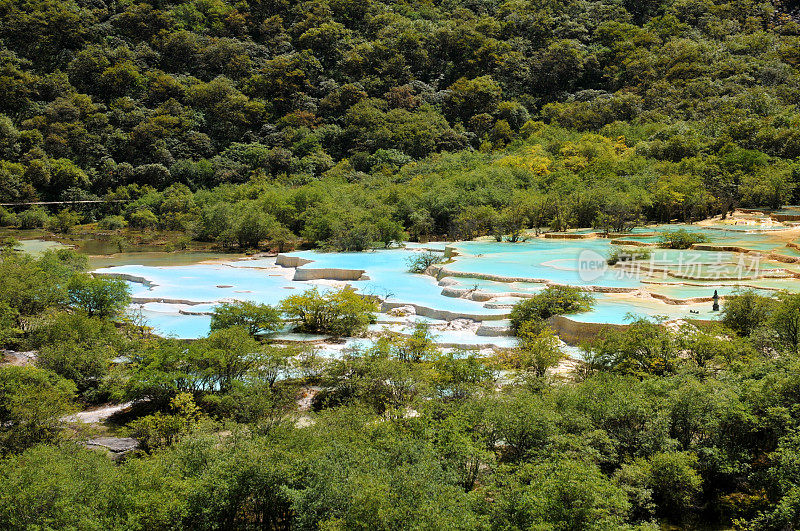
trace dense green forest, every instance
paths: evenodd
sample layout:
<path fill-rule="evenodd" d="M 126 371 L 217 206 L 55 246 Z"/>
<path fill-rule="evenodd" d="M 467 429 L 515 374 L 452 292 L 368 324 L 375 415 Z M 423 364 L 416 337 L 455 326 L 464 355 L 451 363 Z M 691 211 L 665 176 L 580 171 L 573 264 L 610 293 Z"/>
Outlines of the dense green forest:
<path fill-rule="evenodd" d="M 66 215 L 49 225 L 60 232 L 77 223 L 101 222 L 101 228 L 179 230 L 198 240 L 252 248 L 265 243 L 278 247 L 299 243 L 357 250 L 378 241 L 513 232 L 516 226 L 543 227 L 595 226 L 615 230 L 640 221 L 690 220 L 728 211 L 733 205 L 774 207 L 795 202 L 800 150 L 800 115 L 797 111 L 800 26 L 782 3 L 748 1 L 478 1 L 450 2 L 250 1 L 135 2 L 6 0 L 0 4 L 0 202 L 96 199 L 120 201 Z M 37 210 L 19 216 L 2 212 L 0 223 L 31 228 L 47 224 L 45 214 Z"/>
<path fill-rule="evenodd" d="M 320 358 L 308 346 L 280 345 L 263 339 L 286 318 L 299 330 L 354 335 L 375 318 L 375 304 L 346 289 L 323 294 L 315 290 L 287 297 L 278 308 L 248 303 L 222 304 L 215 309 L 209 336 L 190 342 L 153 336 L 125 309 L 128 299 L 124 282 L 87 276 L 84 259 L 68 250 L 49 251 L 38 259 L 6 249 L 0 261 L 0 341 L 3 347 L 39 351 L 33 363 L 0 365 L 0 527 L 7 529 L 658 529 L 661 524 L 682 528 L 793 529 L 800 525 L 800 364 L 800 294 L 768 298 L 746 291 L 725 300 L 721 324 L 672 328 L 641 319 L 625 330 L 608 330 L 583 347 L 585 361 L 569 372 L 552 372 L 565 355 L 545 321 L 551 315 L 579 311 L 595 303 L 590 295 L 574 288 L 552 287 L 517 304 L 511 316 L 520 346 L 486 355 L 438 349 L 426 325 L 420 323 L 411 337 L 387 332 L 369 346 L 346 351 L 338 358 Z M 112 400 L 134 402 L 102 425 L 74 422 L 67 414 Z M 116 459 L 81 443 L 99 435 L 129 436 L 137 440 L 140 449 Z"/>
<path fill-rule="evenodd" d="M 774 208 L 800 202 L 800 26 L 793 2 L 698 0 L 485 0 L 405 1 L 161 0 L 0 0 L 0 203 L 102 201 L 85 207 L 0 207 L 0 226 L 67 233 L 77 225 L 96 234 L 172 233 L 180 243 L 207 242 L 221 248 L 278 249 L 304 245 L 358 251 L 403 240 L 466 239 L 484 235 L 515 241 L 525 232 L 590 227 L 616 233 L 648 221 L 693 221 L 742 207 Z M 587 293 L 552 289 L 518 304 L 511 315 L 519 346 L 487 356 L 439 349 L 423 324 L 409 337 L 387 333 L 368 346 L 325 360 L 308 348 L 271 343 L 268 335 L 290 320 L 297 329 L 343 337 L 361 333 L 375 318 L 374 304 L 348 290 L 292 294 L 277 307 L 241 303 L 216 307 L 209 336 L 192 342 L 153 336 L 128 307 L 126 283 L 89 276 L 85 257 L 64 250 L 33 257 L 4 248 L 0 257 L 0 348 L 37 354 L 24 364 L 5 358 L 0 365 L 0 526 L 4 529 L 524 529 L 547 530 L 695 528 L 800 529 L 800 295 L 768 298 L 746 291 L 725 300 L 721 325 L 669 327 L 640 319 L 625 330 L 608 330 L 583 347 L 583 361 L 567 372 L 554 369 L 565 356 L 544 319 L 593 304 Z M 140 448 L 118 460 L 81 442 L 100 435 L 131 436 Z M 129 401 L 133 404 L 101 426 L 72 422 L 70 414 L 99 405 Z"/>

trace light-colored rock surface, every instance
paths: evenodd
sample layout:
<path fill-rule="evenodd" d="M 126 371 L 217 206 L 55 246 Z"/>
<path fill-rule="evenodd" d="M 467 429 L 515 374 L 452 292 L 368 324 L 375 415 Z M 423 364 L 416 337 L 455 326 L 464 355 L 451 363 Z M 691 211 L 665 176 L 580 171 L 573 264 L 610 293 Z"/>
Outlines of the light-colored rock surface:
<path fill-rule="evenodd" d="M 416 316 L 416 310 L 414 306 L 410 305 L 405 305 L 403 306 L 399 306 L 391 309 L 386 312 L 388 316 L 401 317 Z"/>
<path fill-rule="evenodd" d="M 455 287 L 449 286 L 451 287 L 444 287 L 441 292 L 441 295 L 449 297 L 457 298 L 461 298 L 467 295 L 471 291 L 467 289 L 459 287 Z"/>
<path fill-rule="evenodd" d="M 548 286 L 561 284 L 543 278 L 523 277 L 508 277 L 499 275 L 470 272 L 453 271 L 441 266 L 436 265 L 431 267 L 431 275 L 440 281 L 447 277 L 466 278 L 470 278 L 494 281 L 508 283 L 518 282 L 543 284 Z M 608 293 L 622 293 L 634 291 L 637 288 L 629 287 L 589 286 L 576 286 L 584 291 Z"/>
<path fill-rule="evenodd" d="M 101 423 L 113 415 L 131 406 L 133 402 L 128 402 L 120 404 L 108 405 L 98 408 L 79 412 L 64 418 L 65 421 L 70 422 L 78 422 L 90 424 L 95 423 Z"/>
<path fill-rule="evenodd" d="M 626 324 L 621 325 L 615 324 L 588 323 L 575 321 L 564 316 L 557 315 L 548 320 L 550 326 L 557 334 L 561 340 L 570 345 L 576 345 L 584 341 L 594 337 L 603 329 L 617 329 L 622 330 L 626 329 L 630 326 Z"/>
<path fill-rule="evenodd" d="M 558 365 L 549 371 L 551 375 L 563 378 L 572 378 L 577 374 L 578 370 L 583 363 L 582 361 L 571 357 L 568 357 L 561 360 Z"/>
<path fill-rule="evenodd" d="M 132 297 L 130 302 L 137 304 L 157 303 L 170 304 L 194 305 L 211 304 L 215 301 L 197 301 L 182 299 L 177 299 L 158 297 Z"/>
<path fill-rule="evenodd" d="M 323 389 L 317 386 L 310 386 L 302 389 L 300 397 L 296 401 L 298 407 L 298 411 L 304 412 L 310 410 L 313 402 L 314 397 Z"/>
<path fill-rule="evenodd" d="M 443 325 L 434 325 L 431 327 L 435 330 L 450 331 L 476 331 L 481 324 L 471 319 L 459 318 L 450 321 Z"/>
<path fill-rule="evenodd" d="M 101 448 L 110 451 L 111 453 L 119 455 L 127 453 L 138 448 L 138 441 L 132 438 L 118 437 L 100 437 L 88 440 L 84 442 L 84 445 L 91 448 Z"/>
<path fill-rule="evenodd" d="M 153 287 L 154 285 L 151 281 L 143 277 L 124 273 L 108 272 L 103 273 L 92 273 L 93 275 L 101 277 L 113 278 L 117 278 L 128 281 L 133 282 L 139 283 L 149 287 Z"/>
<path fill-rule="evenodd" d="M 312 262 L 312 261 L 303 258 L 281 254 L 278 254 L 276 258 L 276 265 L 287 267 L 294 267 L 294 268 L 302 266 Z"/>
<path fill-rule="evenodd" d="M 321 280 L 322 279 L 342 281 L 357 281 L 362 280 L 365 270 L 344 269 L 334 268 L 321 268 L 315 269 L 297 268 L 295 272 L 293 279 L 295 281 Z"/>
<path fill-rule="evenodd" d="M 405 306 L 412 306 L 415 310 L 416 314 L 438 320 L 451 321 L 455 319 L 469 319 L 473 321 L 481 321 L 505 319 L 508 314 L 490 314 L 486 315 L 480 314 L 467 314 L 431 308 L 415 304 L 410 304 L 395 302 L 390 302 L 384 301 L 381 306 L 381 312 L 385 313 L 394 308 Z"/>
<path fill-rule="evenodd" d="M 2 354 L 2 360 L 0 365 L 23 366 L 33 364 L 36 360 L 38 352 L 36 351 L 23 351 L 1 350 L 0 354 Z"/>
<path fill-rule="evenodd" d="M 478 327 L 475 333 L 479 336 L 492 337 L 504 337 L 512 335 L 511 329 L 507 326 L 493 326 L 493 324 L 485 323 Z"/>

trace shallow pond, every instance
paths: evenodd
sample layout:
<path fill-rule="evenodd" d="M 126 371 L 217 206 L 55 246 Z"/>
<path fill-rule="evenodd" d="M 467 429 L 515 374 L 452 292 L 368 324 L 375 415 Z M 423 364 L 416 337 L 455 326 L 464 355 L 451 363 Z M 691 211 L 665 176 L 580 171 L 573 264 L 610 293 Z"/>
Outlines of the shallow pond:
<path fill-rule="evenodd" d="M 41 254 L 48 250 L 54 250 L 63 248 L 67 248 L 71 247 L 58 242 L 38 239 L 31 239 L 29 240 L 19 240 L 19 243 L 14 248 L 18 250 L 34 256 L 42 255 Z"/>
<path fill-rule="evenodd" d="M 387 308 L 410 304 L 417 316 L 395 318 L 382 313 L 371 331 L 376 333 L 385 328 L 402 333 L 411 333 L 414 319 L 427 318 L 440 344 L 473 348 L 513 346 L 513 339 L 500 334 L 512 304 L 554 283 L 580 286 L 597 292 L 594 310 L 569 317 L 575 322 L 621 324 L 630 321 L 630 315 L 644 317 L 663 316 L 669 319 L 715 319 L 720 314 L 712 312 L 709 299 L 716 289 L 723 298 L 746 285 L 768 294 L 780 289 L 800 290 L 800 265 L 768 260 L 763 251 L 780 249 L 786 257 L 800 254 L 785 243 L 799 239 L 797 230 L 767 230 L 752 233 L 753 226 L 672 226 L 639 228 L 626 239 L 651 243 L 657 238 L 651 233 L 680 228 L 706 233 L 713 245 L 746 248 L 760 253 L 652 249 L 651 258 L 632 267 L 628 262 L 610 268 L 604 263 L 614 247 L 607 238 L 536 238 L 517 243 L 483 241 L 410 245 L 406 248 L 353 253 L 293 252 L 286 256 L 310 261 L 296 268 L 277 265 L 275 258 L 249 258 L 211 253 L 130 253 L 91 258 L 92 267 L 99 273 L 121 276 L 129 282 L 134 300 L 142 315 L 158 333 L 184 338 L 201 337 L 208 332 L 212 308 L 221 301 L 240 300 L 276 304 L 289 295 L 315 286 L 323 290 L 347 284 L 361 292 L 381 298 Z M 447 247 L 457 254 L 442 265 L 437 277 L 407 272 L 409 259 L 424 248 L 445 251 Z M 279 336 L 286 341 L 317 339 L 287 334 Z M 334 278 L 359 278 L 353 271 L 364 271 L 363 279 L 344 281 Z M 302 277 L 314 280 L 293 280 L 298 270 L 305 270 Z M 466 325 L 451 326 L 460 317 Z M 702 297 L 706 302 L 691 301 Z"/>

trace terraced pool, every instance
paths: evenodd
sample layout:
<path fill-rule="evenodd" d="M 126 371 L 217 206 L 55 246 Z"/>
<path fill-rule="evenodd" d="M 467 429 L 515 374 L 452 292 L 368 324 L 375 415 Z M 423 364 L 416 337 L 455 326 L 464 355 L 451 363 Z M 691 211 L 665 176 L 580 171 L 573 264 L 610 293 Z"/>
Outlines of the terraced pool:
<path fill-rule="evenodd" d="M 608 267 L 605 262 L 614 247 L 610 239 L 593 236 L 590 231 L 582 230 L 580 238 L 564 237 L 535 238 L 516 243 L 483 240 L 445 244 L 410 244 L 406 248 L 355 253 L 294 252 L 275 258 L 235 258 L 207 255 L 204 262 L 168 265 L 158 257 L 130 255 L 97 263 L 96 273 L 120 276 L 130 283 L 134 300 L 143 317 L 161 334 L 185 338 L 200 337 L 208 332 L 212 307 L 222 301 L 239 300 L 276 304 L 289 295 L 316 286 L 323 290 L 349 283 L 361 293 L 377 296 L 383 301 L 382 312 L 399 312 L 400 318 L 381 314 L 380 323 L 372 328 L 373 333 L 385 328 L 408 334 L 416 319 L 424 318 L 431 324 L 440 344 L 473 348 L 510 346 L 514 342 L 504 332 L 505 318 L 514 303 L 552 284 L 569 284 L 596 292 L 596 306 L 589 312 L 568 317 L 572 322 L 622 324 L 634 316 L 674 319 L 716 319 L 710 300 L 716 289 L 723 298 L 746 286 L 756 288 L 762 293 L 800 289 L 800 251 L 786 245 L 799 239 L 800 229 L 791 227 L 754 229 L 750 226 L 671 226 L 644 227 L 617 239 L 652 246 L 650 258 Z M 707 235 L 711 242 L 686 251 L 657 249 L 657 231 L 684 228 Z M 441 251 L 454 256 L 425 275 L 408 273 L 408 259 L 425 248 Z M 298 339 L 287 333 L 284 340 Z"/>

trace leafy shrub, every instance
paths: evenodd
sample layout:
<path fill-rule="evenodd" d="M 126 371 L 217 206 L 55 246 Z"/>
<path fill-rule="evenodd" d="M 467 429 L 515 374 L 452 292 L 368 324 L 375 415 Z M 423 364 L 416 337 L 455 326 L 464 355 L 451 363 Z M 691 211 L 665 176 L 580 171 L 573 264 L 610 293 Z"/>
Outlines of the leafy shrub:
<path fill-rule="evenodd" d="M 725 298 L 722 307 L 722 323 L 727 327 L 741 336 L 747 336 L 761 326 L 766 325 L 771 310 L 776 302 L 772 299 L 758 294 L 752 290 L 743 290 Z"/>
<path fill-rule="evenodd" d="M 267 234 L 267 238 L 272 246 L 277 247 L 277 252 L 282 253 L 283 252 L 298 239 L 294 233 L 286 227 L 277 222 L 275 222 L 270 228 Z"/>
<path fill-rule="evenodd" d="M 373 222 L 364 220 L 356 223 L 350 226 L 344 225 L 337 225 L 330 238 L 322 242 L 322 248 L 331 251 L 363 251 L 373 246 L 373 244 L 380 236 L 377 228 Z"/>
<path fill-rule="evenodd" d="M 160 412 L 140 418 L 130 423 L 129 427 L 131 436 L 137 439 L 144 450 L 149 452 L 169 446 L 178 440 L 180 436 L 191 430 L 200 419 L 201 413 L 190 393 L 181 393 L 172 398 L 169 406 L 173 413 L 168 415 Z"/>
<path fill-rule="evenodd" d="M 4 207 L 0 207 L 0 226 L 14 226 L 19 224 L 19 219 L 17 215 Z"/>
<path fill-rule="evenodd" d="M 700 493 L 702 486 L 702 479 L 696 470 L 699 469 L 697 456 L 689 452 L 660 452 L 647 459 L 641 458 L 624 465 L 617 474 L 618 482 L 630 491 L 638 491 L 644 495 L 633 497 L 638 501 L 655 502 L 657 516 L 677 521 L 691 509 L 696 498 Z M 635 508 L 643 513 L 651 508 L 644 504 Z"/>
<path fill-rule="evenodd" d="M 39 313 L 50 307 L 63 305 L 67 301 L 66 282 L 73 274 L 86 268 L 86 257 L 78 255 L 70 249 L 47 250 L 37 259 L 23 253 L 5 252 L 0 261 L 0 299 L 19 311 L 22 316 L 29 316 Z"/>
<path fill-rule="evenodd" d="M 512 368 L 531 373 L 536 376 L 541 377 L 545 376 L 547 369 L 556 366 L 565 356 L 561 349 L 559 339 L 550 327 L 544 327 L 532 322 L 524 322 L 517 333 L 518 339 L 518 344 L 511 357 L 507 360 Z"/>
<path fill-rule="evenodd" d="M 668 231 L 660 233 L 659 240 L 659 246 L 664 248 L 675 249 L 689 249 L 693 244 L 708 242 L 709 238 L 703 234 L 690 232 L 685 229 L 681 229 L 674 231 Z"/>
<path fill-rule="evenodd" d="M 511 326 L 516 336 L 522 332 L 524 323 L 541 323 L 545 320 L 555 315 L 578 313 L 588 311 L 593 306 L 594 298 L 592 294 L 571 286 L 549 286 L 541 292 L 514 305 L 510 315 Z"/>
<path fill-rule="evenodd" d="M 140 229 L 146 229 L 155 228 L 158 224 L 158 219 L 154 213 L 148 209 L 142 209 L 134 212 L 129 215 L 129 221 L 131 226 Z"/>
<path fill-rule="evenodd" d="M 98 398 L 96 390 L 102 379 L 108 372 L 112 358 L 116 356 L 117 352 L 111 345 L 99 343 L 88 344 L 76 341 L 59 341 L 61 342 L 47 344 L 39 352 L 36 364 L 76 383 L 78 392 L 82 394 L 84 399 L 92 400 Z"/>
<path fill-rule="evenodd" d="M 29 328 L 25 343 L 27 348 L 38 349 L 37 366 L 50 370 L 61 376 L 74 382 L 83 401 L 96 402 L 107 401 L 110 390 L 107 384 L 112 383 L 108 378 L 113 361 L 127 345 L 125 334 L 111 322 L 100 317 L 89 317 L 85 312 L 72 312 L 64 311 L 50 314 L 35 321 Z"/>
<path fill-rule="evenodd" d="M 651 250 L 646 248 L 635 248 L 631 249 L 627 248 L 614 247 L 607 258 L 608 265 L 614 265 L 619 262 L 642 260 L 647 260 L 651 258 L 652 254 Z"/>
<path fill-rule="evenodd" d="M 377 306 L 373 300 L 356 294 L 352 289 L 346 287 L 321 294 L 317 288 L 313 288 L 299 295 L 294 295 L 282 301 L 281 310 L 290 318 L 296 320 L 295 329 L 304 332 L 330 334 L 337 337 L 351 336 L 365 331 L 367 326 L 375 321 Z"/>
<path fill-rule="evenodd" d="M 39 207 L 34 207 L 20 213 L 17 217 L 18 217 L 20 228 L 24 229 L 43 228 L 49 219 L 47 212 L 43 209 Z"/>
<path fill-rule="evenodd" d="M 123 216 L 116 215 L 112 215 L 104 218 L 98 223 L 98 228 L 105 230 L 119 230 L 125 227 L 127 223 Z"/>
<path fill-rule="evenodd" d="M 774 346 L 785 349 L 794 354 L 800 350 L 800 294 L 783 292 L 777 295 L 778 300 L 770 313 L 769 320 L 770 327 L 777 341 Z"/>
<path fill-rule="evenodd" d="M 598 466 L 588 461 L 555 456 L 549 460 L 527 462 L 515 469 L 514 473 L 504 477 L 502 485 L 492 486 L 496 496 L 492 501 L 490 516 L 494 525 L 500 528 L 506 522 L 512 521 L 516 529 L 625 529 L 624 521 L 630 506 L 625 491 L 602 473 Z M 552 523 L 557 522 L 562 525 L 556 526 Z"/>
<path fill-rule="evenodd" d="M 408 267 L 408 272 L 415 273 L 424 273 L 432 265 L 441 262 L 443 258 L 442 254 L 431 251 L 426 251 L 421 253 L 415 253 L 407 258 L 406 263 Z"/>
<path fill-rule="evenodd" d="M 384 243 L 385 247 L 389 248 L 393 242 L 401 242 L 406 235 L 403 229 L 403 225 L 397 221 L 385 218 L 382 218 L 377 221 L 376 226 L 378 233 L 378 240 Z"/>
<path fill-rule="evenodd" d="M 268 237 L 271 229 L 277 222 L 273 216 L 256 207 L 252 207 L 243 213 L 238 213 L 236 225 L 234 231 L 236 240 L 240 248 L 258 248 L 260 242 Z"/>
<path fill-rule="evenodd" d="M 108 317 L 113 317 L 121 313 L 130 301 L 129 289 L 126 283 L 120 279 L 92 277 L 87 275 L 75 275 L 69 281 L 67 287 L 70 305 L 86 312 L 89 316 Z"/>
<path fill-rule="evenodd" d="M 74 384 L 50 371 L 33 367 L 8 366 L 0 368 L 0 453 L 10 450 L 17 451 L 41 442 L 54 442 L 58 437 L 61 427 L 61 418 L 71 407 L 71 402 L 76 390 Z"/>
<path fill-rule="evenodd" d="M 80 215 L 68 209 L 63 209 L 53 216 L 49 218 L 46 224 L 47 228 L 52 231 L 65 234 L 70 232 L 73 227 L 80 221 Z"/>
<path fill-rule="evenodd" d="M 23 331 L 21 327 L 19 311 L 5 302 L 0 302 L 0 347 L 6 348 L 15 347 L 19 339 L 23 335 Z"/>
<path fill-rule="evenodd" d="M 281 322 L 280 311 L 266 304 L 257 304 L 245 301 L 236 301 L 231 303 L 222 303 L 216 306 L 213 310 L 210 329 L 213 331 L 238 326 L 244 327 L 251 336 L 263 333 L 275 332 L 280 326 Z"/>
<path fill-rule="evenodd" d="M 50 313 L 31 324 L 25 343 L 32 349 L 44 349 L 47 345 L 72 342 L 87 345 L 109 345 L 115 350 L 120 350 L 124 348 L 125 342 L 124 335 L 113 322 L 97 317 L 90 317 L 84 312 L 63 311 Z"/>
<path fill-rule="evenodd" d="M 612 371 L 639 376 L 648 375 L 665 375 L 675 371 L 680 360 L 681 346 L 678 336 L 658 322 L 654 322 L 647 319 L 637 319 L 631 323 L 629 327 L 623 330 L 607 328 L 593 340 L 586 350 L 585 358 L 591 368 L 601 370 Z"/>

